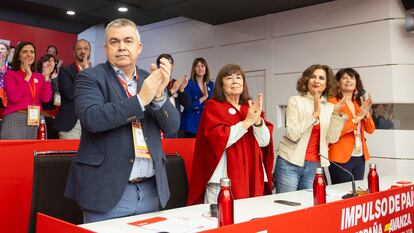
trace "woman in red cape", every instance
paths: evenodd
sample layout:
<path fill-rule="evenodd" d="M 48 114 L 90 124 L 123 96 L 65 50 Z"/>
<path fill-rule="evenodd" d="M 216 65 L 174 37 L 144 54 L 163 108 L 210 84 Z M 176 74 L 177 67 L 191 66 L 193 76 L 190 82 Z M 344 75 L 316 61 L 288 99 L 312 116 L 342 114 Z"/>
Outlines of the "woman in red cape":
<path fill-rule="evenodd" d="M 195 145 L 191 178 L 189 187 L 188 204 L 211 203 L 216 203 L 219 190 L 220 178 L 226 177 L 230 178 L 232 185 L 233 198 L 238 199 L 271 194 L 272 186 L 272 172 L 274 157 L 272 135 L 273 125 L 265 120 L 262 110 L 263 99 L 260 93 L 253 103 L 249 96 L 244 73 L 238 65 L 229 64 L 222 67 L 217 76 L 212 99 L 208 101 L 200 122 Z"/>

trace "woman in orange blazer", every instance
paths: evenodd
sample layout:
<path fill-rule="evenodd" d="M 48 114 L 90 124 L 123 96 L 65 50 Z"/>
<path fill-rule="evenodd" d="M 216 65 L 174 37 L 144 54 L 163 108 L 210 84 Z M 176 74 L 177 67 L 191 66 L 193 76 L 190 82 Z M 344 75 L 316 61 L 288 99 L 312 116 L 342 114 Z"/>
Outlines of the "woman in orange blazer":
<path fill-rule="evenodd" d="M 354 69 L 349 68 L 339 70 L 335 77 L 338 85 L 338 90 L 336 96 L 329 99 L 329 102 L 336 104 L 345 96 L 353 97 L 342 107 L 341 111 L 347 115 L 348 119 L 341 133 L 339 140 L 335 143 L 329 145 L 329 159 L 339 164 L 354 175 L 356 180 L 362 180 L 364 176 L 365 166 L 365 162 L 371 158 L 366 144 L 365 133 L 372 134 L 375 129 L 375 124 L 369 112 L 372 102 L 371 97 L 366 95 L 360 76 Z M 329 168 L 331 179 L 333 184 L 351 181 L 351 177 L 346 173 L 335 166 L 331 164 Z"/>

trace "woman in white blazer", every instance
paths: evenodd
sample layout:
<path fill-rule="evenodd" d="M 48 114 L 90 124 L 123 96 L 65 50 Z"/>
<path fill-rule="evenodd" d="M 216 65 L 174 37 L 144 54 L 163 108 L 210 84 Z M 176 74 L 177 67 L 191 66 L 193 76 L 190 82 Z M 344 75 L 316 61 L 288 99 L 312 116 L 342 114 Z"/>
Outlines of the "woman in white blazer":
<path fill-rule="evenodd" d="M 277 193 L 293 191 L 312 188 L 316 167 L 325 167 L 329 165 L 329 161 L 320 156 L 320 154 L 328 158 L 328 144 L 336 142 L 346 121 L 346 116 L 339 113 L 345 102 L 345 98 L 335 105 L 327 101 L 335 89 L 334 75 L 331 69 L 325 65 L 312 65 L 303 72 L 302 76 L 297 82 L 297 87 L 298 95 L 292 96 L 289 100 L 286 111 L 286 132 L 279 145 L 278 157 L 273 175 Z"/>

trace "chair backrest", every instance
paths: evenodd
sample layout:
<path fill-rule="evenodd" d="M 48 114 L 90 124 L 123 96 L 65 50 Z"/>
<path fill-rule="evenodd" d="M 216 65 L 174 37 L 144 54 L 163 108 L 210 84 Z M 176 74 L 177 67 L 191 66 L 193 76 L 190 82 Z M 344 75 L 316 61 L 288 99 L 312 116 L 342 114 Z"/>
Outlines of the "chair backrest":
<path fill-rule="evenodd" d="M 64 194 L 67 178 L 72 161 L 78 151 L 52 151 L 38 152 L 34 151 L 34 173 L 33 180 L 32 205 L 30 219 L 29 232 L 35 232 L 36 226 L 36 214 L 39 212 L 75 224 L 79 224 L 83 223 L 83 214 L 78 204 L 74 201 L 65 197 Z"/>
<path fill-rule="evenodd" d="M 170 192 L 170 198 L 163 210 L 182 207 L 186 206 L 188 193 L 188 181 L 184 161 L 182 157 L 178 154 L 166 154 L 167 161 L 166 168 L 169 186 Z"/>

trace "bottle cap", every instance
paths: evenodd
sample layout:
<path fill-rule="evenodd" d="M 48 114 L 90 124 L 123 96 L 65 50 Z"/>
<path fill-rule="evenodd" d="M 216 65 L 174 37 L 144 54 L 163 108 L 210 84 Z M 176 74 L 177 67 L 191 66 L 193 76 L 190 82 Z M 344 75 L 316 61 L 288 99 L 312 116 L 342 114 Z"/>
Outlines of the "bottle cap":
<path fill-rule="evenodd" d="M 45 120 L 43 119 L 41 119 L 40 123 L 43 124 L 45 124 Z"/>
<path fill-rule="evenodd" d="M 231 185 L 231 180 L 228 178 L 221 178 L 220 181 L 220 186 L 225 187 L 230 187 Z"/>
<path fill-rule="evenodd" d="M 370 163 L 369 168 L 372 169 L 376 169 L 376 164 L 374 163 Z"/>
<path fill-rule="evenodd" d="M 324 174 L 324 171 L 322 167 L 317 167 L 315 170 L 316 174 Z"/>

